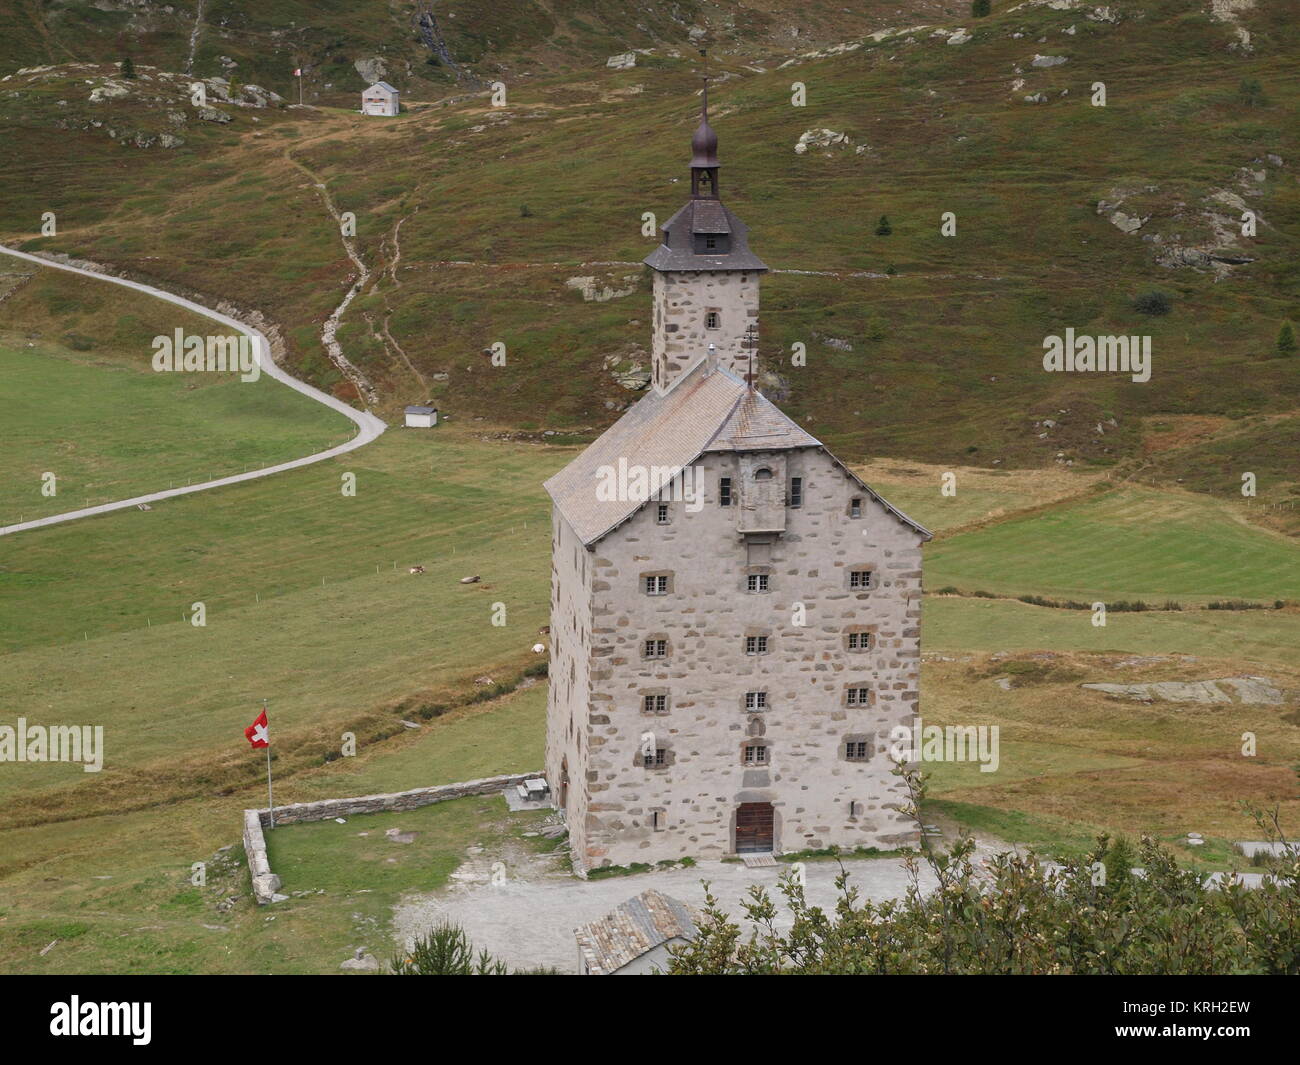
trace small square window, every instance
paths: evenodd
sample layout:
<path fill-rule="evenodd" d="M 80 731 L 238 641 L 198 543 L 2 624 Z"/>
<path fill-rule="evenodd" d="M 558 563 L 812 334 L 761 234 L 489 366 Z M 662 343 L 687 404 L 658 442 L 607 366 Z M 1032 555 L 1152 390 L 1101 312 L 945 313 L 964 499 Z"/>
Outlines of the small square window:
<path fill-rule="evenodd" d="M 846 691 L 846 703 L 850 706 L 864 706 L 869 705 L 870 699 L 870 689 L 865 687 L 849 687 Z"/>
<path fill-rule="evenodd" d="M 643 763 L 646 768 L 659 767 L 666 765 L 666 750 L 661 748 L 656 748 L 652 753 L 648 753 L 643 756 Z"/>
<path fill-rule="evenodd" d="M 719 479 L 719 505 L 723 507 L 730 507 L 732 504 L 732 478 L 728 477 L 723 477 Z"/>
<path fill-rule="evenodd" d="M 800 477 L 792 477 L 790 481 L 789 506 L 793 508 L 797 508 L 802 506 L 803 498 L 803 479 Z"/>
<path fill-rule="evenodd" d="M 667 642 L 666 639 L 649 639 L 644 642 L 644 658 L 665 658 L 667 654 L 666 647 Z"/>
<path fill-rule="evenodd" d="M 767 592 L 769 589 L 769 574 L 749 574 L 747 577 L 747 591 L 752 592 Z"/>
<path fill-rule="evenodd" d="M 850 518 L 857 519 L 862 518 L 862 501 L 861 497 L 854 497 L 850 500 L 849 513 Z"/>
<path fill-rule="evenodd" d="M 719 328 L 719 313 L 715 311 L 707 311 L 705 317 L 705 328 L 711 330 L 715 330 Z M 712 243 L 708 246 L 712 247 Z"/>
<path fill-rule="evenodd" d="M 768 750 L 766 745 L 746 745 L 744 748 L 743 760 L 745 765 L 749 766 L 760 765 L 764 765 L 768 763 Z"/>
<path fill-rule="evenodd" d="M 747 655 L 753 655 L 766 654 L 768 649 L 768 638 L 765 634 L 755 636 L 747 636 L 745 640 L 745 650 Z"/>
<path fill-rule="evenodd" d="M 644 579 L 644 590 L 647 595 L 658 596 L 666 595 L 668 591 L 668 577 L 665 575 L 647 576 Z"/>
<path fill-rule="evenodd" d="M 850 580 L 849 585 L 851 589 L 868 589 L 872 587 L 872 570 L 854 570 L 850 572 Z"/>
<path fill-rule="evenodd" d="M 643 697 L 643 713 L 650 714 L 664 714 L 667 710 L 667 694 L 648 694 Z"/>
<path fill-rule="evenodd" d="M 661 503 L 657 504 L 656 515 L 656 520 L 657 524 L 662 525 L 670 524 L 669 511 L 669 504 Z"/>
<path fill-rule="evenodd" d="M 751 711 L 758 711 L 766 709 L 768 705 L 766 691 L 751 691 L 746 693 L 745 698 L 745 709 Z"/>
<path fill-rule="evenodd" d="M 866 761 L 869 757 L 869 743 L 866 741 L 848 741 L 845 746 L 845 756 L 847 760 L 854 761 Z"/>
<path fill-rule="evenodd" d="M 871 646 L 871 632 L 854 631 L 847 634 L 847 646 L 848 650 L 858 651 L 869 650 Z"/>

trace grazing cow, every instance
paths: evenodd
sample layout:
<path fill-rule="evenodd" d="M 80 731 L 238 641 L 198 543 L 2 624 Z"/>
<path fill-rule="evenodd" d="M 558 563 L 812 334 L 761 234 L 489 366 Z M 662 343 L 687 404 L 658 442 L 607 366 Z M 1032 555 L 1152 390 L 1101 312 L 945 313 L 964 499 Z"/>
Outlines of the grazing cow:
<path fill-rule="evenodd" d="M 410 566 L 409 573 L 413 575 L 425 573 L 425 569 L 422 565 Z"/>

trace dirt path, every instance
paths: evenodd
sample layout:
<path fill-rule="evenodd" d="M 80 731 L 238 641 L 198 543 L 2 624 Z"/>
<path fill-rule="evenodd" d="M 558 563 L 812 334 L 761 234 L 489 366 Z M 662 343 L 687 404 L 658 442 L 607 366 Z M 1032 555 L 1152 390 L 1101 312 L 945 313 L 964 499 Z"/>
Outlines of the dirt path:
<path fill-rule="evenodd" d="M 184 298 L 143 283 L 49 260 L 42 257 L 21 252 L 0 245 L 0 253 L 53 269 L 62 270 L 140 291 L 204 316 L 248 335 L 253 342 L 256 357 L 262 372 L 294 390 L 343 414 L 358 427 L 358 432 L 351 440 L 336 447 L 291 461 L 236 475 L 77 510 L 7 526 L 0 527 L 0 536 L 129 508 L 227 485 L 256 479 L 318 462 L 349 452 L 376 439 L 387 427 L 382 420 L 366 411 L 359 411 L 342 401 L 296 379 L 276 364 L 271 354 L 270 343 L 263 333 L 233 318 Z"/>

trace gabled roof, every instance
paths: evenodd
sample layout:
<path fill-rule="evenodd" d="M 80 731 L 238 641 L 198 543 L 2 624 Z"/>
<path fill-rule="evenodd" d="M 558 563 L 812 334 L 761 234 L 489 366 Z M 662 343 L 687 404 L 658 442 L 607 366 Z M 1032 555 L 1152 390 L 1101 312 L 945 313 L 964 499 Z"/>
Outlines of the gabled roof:
<path fill-rule="evenodd" d="M 741 378 L 725 367 L 710 368 L 703 360 L 685 374 L 666 395 L 650 391 L 584 451 L 544 485 L 562 515 L 586 547 L 592 545 L 635 514 L 655 493 L 705 453 L 825 448 L 820 441 L 797 425 L 757 390 L 751 390 Z M 607 472 L 640 468 L 662 474 L 644 500 L 625 492 L 608 499 L 598 489 L 610 479 Z M 843 470 L 889 511 L 929 540 L 931 533 L 894 508 L 831 456 Z"/>
<path fill-rule="evenodd" d="M 378 81 L 369 87 L 366 91 L 369 91 L 378 88 L 394 94 L 398 93 L 400 91 L 384 81 Z"/>
<path fill-rule="evenodd" d="M 437 408 L 432 406 L 412 405 L 407 405 L 404 412 L 408 414 L 431 414 L 437 412 Z"/>
<path fill-rule="evenodd" d="M 689 906 L 652 888 L 622 903 L 611 914 L 574 930 L 578 945 L 589 975 L 609 975 L 662 944 L 677 939 L 692 939 L 696 933 L 695 912 Z"/>

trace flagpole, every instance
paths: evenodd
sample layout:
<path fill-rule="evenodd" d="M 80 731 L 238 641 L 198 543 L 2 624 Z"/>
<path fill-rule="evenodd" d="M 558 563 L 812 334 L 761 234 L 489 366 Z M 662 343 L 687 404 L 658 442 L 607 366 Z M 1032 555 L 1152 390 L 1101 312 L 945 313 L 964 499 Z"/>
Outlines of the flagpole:
<path fill-rule="evenodd" d="M 267 744 L 266 748 L 267 756 L 268 784 L 268 801 L 270 824 L 271 829 L 275 827 L 274 816 L 274 807 L 272 789 L 272 779 L 271 756 L 269 736 L 269 726 L 267 732 Z M 263 713 L 265 714 L 267 710 L 267 703 L 265 699 L 263 701 Z"/>

